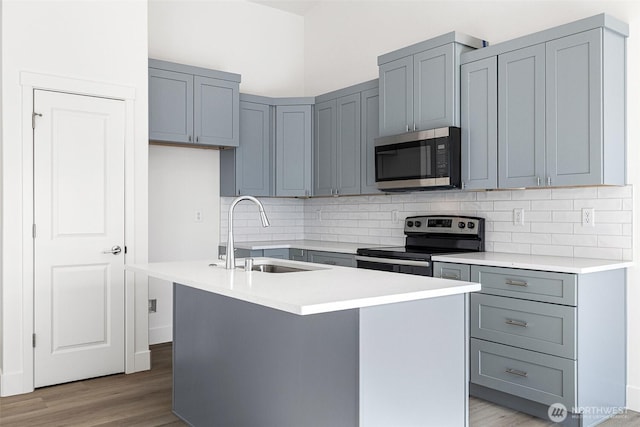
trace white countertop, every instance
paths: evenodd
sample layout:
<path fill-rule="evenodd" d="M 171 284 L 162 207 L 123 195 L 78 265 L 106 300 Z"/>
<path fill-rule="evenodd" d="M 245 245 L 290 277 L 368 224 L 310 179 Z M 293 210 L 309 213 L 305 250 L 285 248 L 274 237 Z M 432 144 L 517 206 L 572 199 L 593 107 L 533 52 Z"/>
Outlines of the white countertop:
<path fill-rule="evenodd" d="M 355 254 L 358 248 L 383 246 L 379 245 L 362 243 L 353 243 L 311 240 L 280 240 L 278 241 L 258 241 L 234 242 L 234 248 L 253 250 L 276 249 L 298 248 L 296 249 L 312 250 L 332 252 Z M 226 242 L 222 242 L 220 246 L 226 246 Z"/>
<path fill-rule="evenodd" d="M 526 269 L 581 274 L 592 273 L 629 267 L 633 265 L 633 261 L 621 261 L 598 259 L 565 257 L 521 254 L 489 252 L 478 252 L 476 253 L 469 253 L 445 255 L 437 255 L 432 257 L 432 261 L 436 261 L 477 265 Z"/>
<path fill-rule="evenodd" d="M 422 276 L 392 273 L 379 271 L 263 258 L 254 258 L 255 263 L 271 263 L 281 265 L 318 268 L 313 271 L 282 273 L 245 272 L 242 267 L 227 271 L 224 267 L 224 261 L 215 261 L 216 266 L 208 266 L 212 262 L 207 260 L 197 261 L 152 263 L 126 266 L 126 270 L 189 286 L 206 291 L 300 315 L 322 313 L 459 294 L 478 291 L 482 288 L 478 283 L 448 280 Z M 237 265 L 241 265 L 245 260 L 237 259 Z"/>

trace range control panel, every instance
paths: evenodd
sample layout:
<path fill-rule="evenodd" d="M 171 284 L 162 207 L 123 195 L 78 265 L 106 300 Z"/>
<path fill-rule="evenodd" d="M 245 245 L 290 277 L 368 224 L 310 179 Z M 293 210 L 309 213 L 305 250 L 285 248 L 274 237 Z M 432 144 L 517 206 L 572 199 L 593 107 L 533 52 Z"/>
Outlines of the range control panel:
<path fill-rule="evenodd" d="M 404 230 L 405 234 L 411 234 L 418 233 L 422 234 L 427 233 L 450 234 L 461 235 L 478 235 L 483 227 L 484 218 L 461 216 L 442 216 L 429 215 L 425 216 L 406 217 Z"/>

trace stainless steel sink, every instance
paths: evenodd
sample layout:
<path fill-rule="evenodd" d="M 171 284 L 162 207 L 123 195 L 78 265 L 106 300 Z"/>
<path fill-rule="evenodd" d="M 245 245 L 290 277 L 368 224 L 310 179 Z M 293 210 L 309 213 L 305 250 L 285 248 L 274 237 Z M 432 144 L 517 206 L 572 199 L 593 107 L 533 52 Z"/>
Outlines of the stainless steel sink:
<path fill-rule="evenodd" d="M 269 264 L 260 264 L 252 266 L 252 271 L 258 271 L 268 273 L 284 273 L 297 272 L 312 271 L 312 269 L 307 269 L 288 266 Z"/>

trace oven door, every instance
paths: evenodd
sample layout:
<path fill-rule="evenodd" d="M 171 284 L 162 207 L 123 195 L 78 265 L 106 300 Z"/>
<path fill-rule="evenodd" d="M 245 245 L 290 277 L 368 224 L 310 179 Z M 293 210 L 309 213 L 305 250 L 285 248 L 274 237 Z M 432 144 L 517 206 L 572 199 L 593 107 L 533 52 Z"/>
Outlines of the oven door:
<path fill-rule="evenodd" d="M 360 268 L 376 270 L 426 276 L 433 276 L 433 272 L 431 262 L 427 261 L 419 261 L 398 259 L 373 257 L 358 255 L 356 255 L 355 258 L 357 262 L 357 268 Z"/>

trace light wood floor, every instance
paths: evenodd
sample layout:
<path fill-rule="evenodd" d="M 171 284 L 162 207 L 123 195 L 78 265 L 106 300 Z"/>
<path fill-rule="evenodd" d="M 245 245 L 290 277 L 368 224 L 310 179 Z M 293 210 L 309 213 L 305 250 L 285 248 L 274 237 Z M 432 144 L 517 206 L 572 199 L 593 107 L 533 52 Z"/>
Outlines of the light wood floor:
<path fill-rule="evenodd" d="M 152 367 L 150 371 L 127 375 L 116 375 L 43 388 L 29 394 L 0 398 L 0 427 L 70 426 L 140 426 L 149 427 L 186 425 L 171 413 L 171 343 L 152 346 Z M 479 399 L 470 398 L 470 426 L 475 427 L 527 427 L 552 426 L 552 423 L 504 408 Z M 629 412 L 620 418 L 610 420 L 600 425 L 606 427 L 631 426 L 640 427 L 640 413 Z"/>

